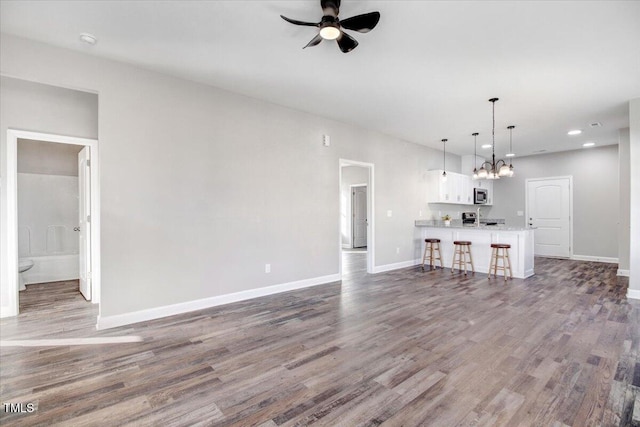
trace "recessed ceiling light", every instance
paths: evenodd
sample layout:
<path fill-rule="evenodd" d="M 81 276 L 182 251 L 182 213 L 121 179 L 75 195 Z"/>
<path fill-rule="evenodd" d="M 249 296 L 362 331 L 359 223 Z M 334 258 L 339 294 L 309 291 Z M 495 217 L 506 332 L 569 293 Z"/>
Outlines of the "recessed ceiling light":
<path fill-rule="evenodd" d="M 493 146 L 490 144 L 483 144 L 481 147 L 481 148 L 486 149 L 490 148 Z"/>
<path fill-rule="evenodd" d="M 595 145 L 595 142 L 585 142 L 583 145 L 583 147 L 591 147 Z"/>
<path fill-rule="evenodd" d="M 83 42 L 90 45 L 95 45 L 97 42 L 97 38 L 93 35 L 89 33 L 82 33 L 79 35 L 79 39 Z"/>
<path fill-rule="evenodd" d="M 509 153 L 505 154 L 505 157 L 514 157 L 515 155 L 515 153 Z"/>
<path fill-rule="evenodd" d="M 577 130 L 570 130 L 568 133 L 568 135 L 578 135 L 582 133 L 582 132 L 583 131 L 575 129 Z"/>

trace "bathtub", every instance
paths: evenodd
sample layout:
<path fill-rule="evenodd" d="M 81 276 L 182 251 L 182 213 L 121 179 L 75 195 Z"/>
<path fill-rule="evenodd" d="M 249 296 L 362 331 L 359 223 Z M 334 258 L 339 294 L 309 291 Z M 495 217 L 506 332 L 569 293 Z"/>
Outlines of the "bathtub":
<path fill-rule="evenodd" d="M 24 258 L 30 259 L 34 261 L 34 267 L 23 273 L 22 272 L 25 284 L 30 284 L 52 282 L 79 279 L 79 254 L 61 254 L 59 255 L 29 256 Z"/>

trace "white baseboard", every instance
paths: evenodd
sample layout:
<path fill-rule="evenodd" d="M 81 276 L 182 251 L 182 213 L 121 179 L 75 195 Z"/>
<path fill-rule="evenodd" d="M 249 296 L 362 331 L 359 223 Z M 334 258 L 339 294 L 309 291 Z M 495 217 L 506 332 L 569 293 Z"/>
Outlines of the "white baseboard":
<path fill-rule="evenodd" d="M 96 327 L 99 330 L 107 329 L 131 324 L 189 312 L 250 299 L 308 287 L 325 284 L 342 280 L 339 274 L 332 274 L 308 279 L 280 284 L 212 297 L 132 312 L 109 316 L 98 316 Z"/>
<path fill-rule="evenodd" d="M 628 289 L 627 294 L 627 298 L 640 300 L 640 290 L 632 289 Z"/>
<path fill-rule="evenodd" d="M 618 269 L 617 272 L 617 276 L 629 277 L 630 274 L 630 270 L 620 269 Z"/>
<path fill-rule="evenodd" d="M 416 259 L 414 260 L 404 261 L 402 262 L 378 266 L 374 266 L 373 273 L 378 273 L 390 271 L 413 266 L 420 265 L 422 259 Z"/>
<path fill-rule="evenodd" d="M 616 264 L 619 262 L 619 258 L 607 257 L 590 256 L 584 255 L 575 255 L 575 254 L 570 258 L 574 260 L 587 261 L 595 262 L 612 263 Z"/>

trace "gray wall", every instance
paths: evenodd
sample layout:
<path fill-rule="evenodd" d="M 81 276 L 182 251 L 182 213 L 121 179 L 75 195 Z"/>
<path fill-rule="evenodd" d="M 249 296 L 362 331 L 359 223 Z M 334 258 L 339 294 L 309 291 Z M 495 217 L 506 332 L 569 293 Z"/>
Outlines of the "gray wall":
<path fill-rule="evenodd" d="M 619 269 L 628 272 L 630 266 L 629 261 L 630 239 L 630 165 L 630 132 L 628 127 L 619 131 L 619 182 L 620 206 L 619 210 L 620 214 L 618 232 L 618 247 Z"/>
<path fill-rule="evenodd" d="M 98 134 L 98 97 L 94 94 L 72 90 L 5 77 L 0 77 L 0 157 L 4 158 L 6 154 L 6 140 L 8 128 L 78 137 L 97 138 Z M 0 271 L 8 271 L 9 267 L 6 263 L 6 257 L 2 255 L 6 248 L 6 239 L 2 239 L 2 243 L 0 247 Z M 6 193 L 4 171 L 2 181 L 0 205 L 6 200 Z M 7 295 L 8 290 L 3 287 L 1 291 L 0 299 L 4 305 L 9 299 Z M 0 47 L 0 66 L 4 67 L 4 63 L 7 59 Z M 48 69 L 39 63 L 32 66 L 42 71 Z M 1 209 L 2 221 L 6 221 L 4 209 Z M 20 172 L 25 171 L 22 163 Z M 23 142 L 18 143 L 19 151 Z"/>
<path fill-rule="evenodd" d="M 636 299 L 640 299 L 640 165 L 640 133 L 640 97 L 630 101 L 630 152 L 630 226 L 630 271 L 628 296 Z"/>
<path fill-rule="evenodd" d="M 99 134 L 101 185 L 102 316 L 109 316 L 338 273 L 339 255 L 339 158 L 375 163 L 376 261 L 377 266 L 414 260 L 420 256 L 419 235 L 413 224 L 420 210 L 427 210 L 422 171 L 439 167 L 442 153 L 378 133 L 213 88 L 82 54 L 3 34 L 0 49 L 0 73 L 29 80 L 99 92 Z M 82 132 L 42 125 L 38 116 L 3 121 L 3 126 L 93 137 L 93 126 Z M 331 135 L 331 147 L 322 146 L 322 134 Z M 271 274 L 265 274 L 265 263 L 271 263 Z M 3 154 L 6 147 L 4 129 L 2 134 Z M 392 209 L 393 217 L 383 214 Z"/>
<path fill-rule="evenodd" d="M 0 89 L 2 93 L 0 100 L 0 114 L 2 134 L 2 141 L 6 141 L 6 132 L 8 128 L 86 138 L 98 138 L 98 96 L 94 93 L 90 93 L 26 81 L 3 76 L 0 79 Z"/>
<path fill-rule="evenodd" d="M 618 223 L 619 219 L 618 146 L 614 145 L 544 155 L 532 156 L 514 159 L 515 176 L 510 179 L 502 179 L 494 182 L 494 196 L 495 202 L 490 215 L 495 218 L 505 217 L 507 225 L 524 226 L 526 217 L 516 216 L 518 210 L 525 211 L 525 179 L 561 176 L 573 176 L 573 209 L 574 215 L 573 228 L 573 255 L 578 256 L 609 257 L 618 258 Z"/>

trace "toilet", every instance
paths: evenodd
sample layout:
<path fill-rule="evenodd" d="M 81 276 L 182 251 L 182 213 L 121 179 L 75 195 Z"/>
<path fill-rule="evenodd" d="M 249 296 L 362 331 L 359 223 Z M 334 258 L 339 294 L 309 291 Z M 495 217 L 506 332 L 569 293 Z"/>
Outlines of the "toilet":
<path fill-rule="evenodd" d="M 22 290 L 26 290 L 26 287 L 24 282 L 23 273 L 27 271 L 33 267 L 34 266 L 34 262 L 32 260 L 28 259 L 20 259 L 19 262 L 18 266 L 19 278 L 19 290 L 22 291 Z"/>

